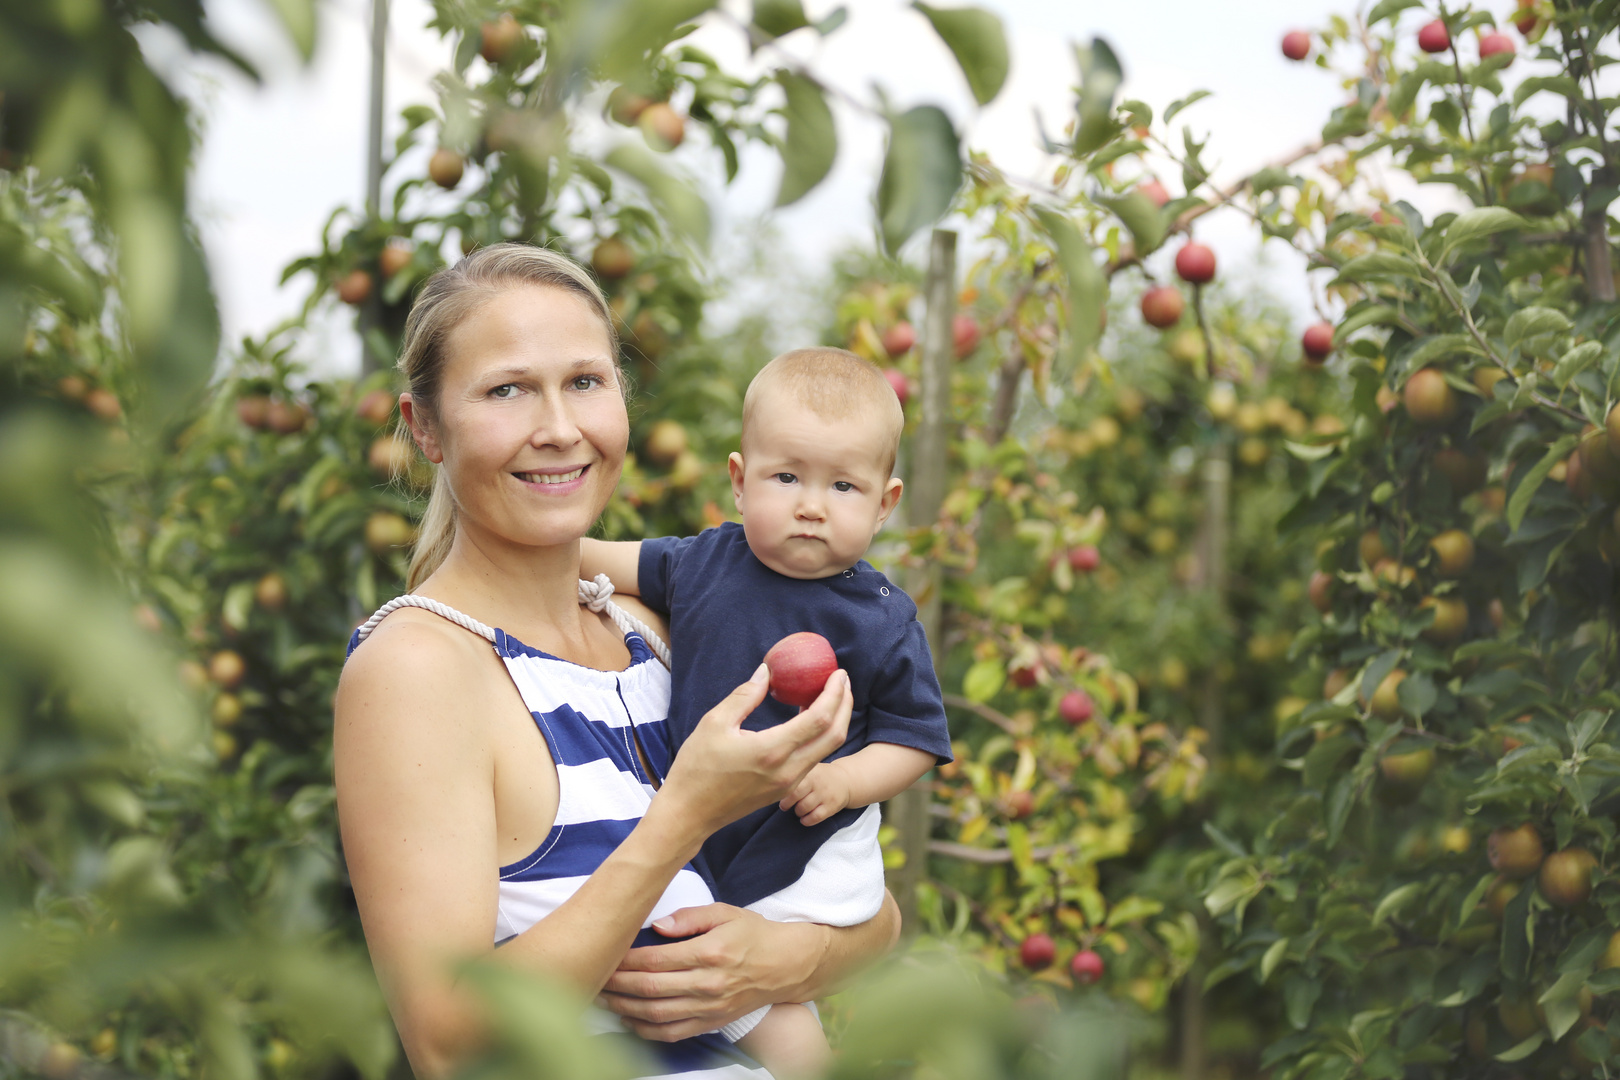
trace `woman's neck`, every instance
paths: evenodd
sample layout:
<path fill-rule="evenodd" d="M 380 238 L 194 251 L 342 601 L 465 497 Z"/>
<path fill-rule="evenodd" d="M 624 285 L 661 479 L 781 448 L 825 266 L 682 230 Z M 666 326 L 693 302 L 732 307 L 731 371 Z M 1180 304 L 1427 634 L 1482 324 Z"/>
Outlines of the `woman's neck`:
<path fill-rule="evenodd" d="M 461 527 L 442 565 L 416 590 L 490 625 L 505 629 L 524 642 L 565 656 L 587 646 L 588 630 L 585 615 L 578 602 L 579 544 L 577 540 L 552 547 L 515 546 Z"/>

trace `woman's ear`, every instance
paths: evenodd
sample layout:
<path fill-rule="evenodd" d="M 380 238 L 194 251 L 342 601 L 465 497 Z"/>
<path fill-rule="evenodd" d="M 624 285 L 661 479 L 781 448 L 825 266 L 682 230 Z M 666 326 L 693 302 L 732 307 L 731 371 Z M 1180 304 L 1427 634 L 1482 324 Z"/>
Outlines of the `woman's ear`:
<path fill-rule="evenodd" d="M 414 401 L 411 394 L 407 392 L 399 396 L 399 405 L 401 416 L 411 433 L 413 439 L 424 455 L 431 463 L 440 464 L 443 460 L 443 453 L 431 427 L 414 407 Z"/>

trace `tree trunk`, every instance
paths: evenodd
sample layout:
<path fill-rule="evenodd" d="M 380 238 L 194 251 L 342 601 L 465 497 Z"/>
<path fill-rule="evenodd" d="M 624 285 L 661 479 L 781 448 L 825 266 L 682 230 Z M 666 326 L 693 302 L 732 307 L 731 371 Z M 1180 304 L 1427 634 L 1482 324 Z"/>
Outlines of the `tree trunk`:
<path fill-rule="evenodd" d="M 921 417 L 911 448 L 906 494 L 908 523 L 913 529 L 935 526 L 944 500 L 947 477 L 951 371 L 954 346 L 952 323 L 955 312 L 955 232 L 935 229 L 932 236 L 926 293 L 927 311 L 924 327 L 920 393 Z M 889 801 L 888 820 L 896 828 L 905 863 L 889 873 L 889 885 L 900 907 L 905 934 L 917 933 L 917 887 L 926 875 L 930 823 L 928 782 L 924 780 Z M 942 642 L 941 571 L 937 561 L 912 570 L 906 582 L 938 666 Z"/>

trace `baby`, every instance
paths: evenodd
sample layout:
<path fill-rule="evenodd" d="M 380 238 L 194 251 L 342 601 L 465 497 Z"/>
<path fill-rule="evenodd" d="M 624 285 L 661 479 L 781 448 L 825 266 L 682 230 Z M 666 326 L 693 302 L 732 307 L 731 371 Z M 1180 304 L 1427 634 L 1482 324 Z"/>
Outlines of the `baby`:
<path fill-rule="evenodd" d="M 582 577 L 606 571 L 617 591 L 633 594 L 668 615 L 673 651 L 673 695 L 668 726 L 672 751 L 678 749 L 719 693 L 746 680 L 770 646 L 793 632 L 814 631 L 828 639 L 851 680 L 855 705 L 846 742 L 830 759 L 816 766 L 779 807 L 762 809 L 717 832 L 702 849 L 719 901 L 749 908 L 771 919 L 854 926 L 878 914 L 884 895 L 877 803 L 897 795 L 951 753 L 944 709 L 927 642 L 911 599 L 862 558 L 900 499 L 903 484 L 891 475 L 905 418 L 896 395 L 876 365 L 838 348 L 811 348 L 789 351 L 770 362 L 752 381 L 744 399 L 741 450 L 728 458 L 734 497 L 743 525 L 728 523 L 694 536 L 627 543 L 584 542 Z M 824 1070 L 830 1053 L 812 1005 L 783 1004 L 760 1010 L 721 1030 L 776 1076 L 812 1076 Z M 781 723 L 797 711 L 769 698 L 744 724 L 753 731 Z"/>

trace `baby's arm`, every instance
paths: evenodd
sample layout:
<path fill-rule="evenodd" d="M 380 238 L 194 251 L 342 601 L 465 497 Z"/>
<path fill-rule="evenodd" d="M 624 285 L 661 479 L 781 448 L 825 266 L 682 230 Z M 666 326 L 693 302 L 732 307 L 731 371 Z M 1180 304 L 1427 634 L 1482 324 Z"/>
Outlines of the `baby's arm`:
<path fill-rule="evenodd" d="M 616 592 L 631 595 L 640 595 L 638 579 L 641 541 L 628 541 L 611 542 L 585 538 L 581 542 L 581 578 L 590 580 L 600 573 L 607 574 Z"/>
<path fill-rule="evenodd" d="M 781 801 L 779 809 L 796 811 L 804 825 L 815 825 L 847 807 L 861 807 L 892 798 L 908 788 L 937 762 L 933 753 L 891 743 L 875 742 L 846 757 L 816 765 L 792 793 Z"/>

